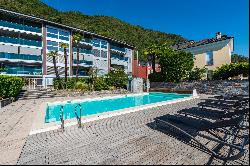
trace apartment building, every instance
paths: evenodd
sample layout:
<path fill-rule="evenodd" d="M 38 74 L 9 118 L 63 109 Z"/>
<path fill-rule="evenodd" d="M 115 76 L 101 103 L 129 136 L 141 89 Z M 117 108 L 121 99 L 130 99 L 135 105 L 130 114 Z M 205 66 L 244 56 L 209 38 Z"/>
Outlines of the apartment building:
<path fill-rule="evenodd" d="M 92 67 L 98 68 L 98 74 L 101 75 L 107 74 L 112 68 L 123 68 L 126 73 L 132 75 L 133 67 L 134 47 L 126 43 L 77 28 L 71 27 L 53 22 L 43 19 L 11 11 L 0 9 L 0 68 L 5 70 L 0 73 L 1 74 L 14 75 L 29 78 L 42 78 L 42 82 L 44 85 L 51 84 L 53 79 L 55 76 L 52 58 L 47 55 L 50 51 L 58 51 L 59 56 L 56 59 L 58 70 L 62 78 L 65 70 L 64 51 L 60 46 L 61 43 L 66 43 L 70 46 L 67 49 L 67 56 L 68 76 L 73 78 L 76 74 L 76 68 L 78 62 L 79 69 L 78 75 L 81 77 L 87 76 L 88 71 Z M 79 33 L 85 38 L 80 43 L 80 47 L 79 64 L 77 59 L 77 51 L 76 44 L 73 40 L 73 34 Z"/>

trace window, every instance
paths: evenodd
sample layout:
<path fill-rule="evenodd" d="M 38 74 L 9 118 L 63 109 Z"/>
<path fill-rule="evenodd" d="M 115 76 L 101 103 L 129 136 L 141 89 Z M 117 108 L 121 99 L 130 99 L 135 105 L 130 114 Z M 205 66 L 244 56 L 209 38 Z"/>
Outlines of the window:
<path fill-rule="evenodd" d="M 69 41 L 69 37 L 61 36 L 59 36 L 59 39 Z"/>
<path fill-rule="evenodd" d="M 53 41 L 47 40 L 47 45 L 49 46 L 53 46 L 58 47 L 58 43 Z"/>
<path fill-rule="evenodd" d="M 210 65 L 209 66 L 214 64 L 213 59 L 213 52 L 207 52 L 206 55 L 206 65 Z"/>
<path fill-rule="evenodd" d="M 47 33 L 47 37 L 54 38 L 58 39 L 58 35 Z"/>
<path fill-rule="evenodd" d="M 47 50 L 52 51 L 58 51 L 58 47 L 48 46 L 47 45 Z"/>
<path fill-rule="evenodd" d="M 47 28 L 47 32 L 55 34 L 58 34 L 58 30 L 53 28 Z"/>
<path fill-rule="evenodd" d="M 69 32 L 64 31 L 60 30 L 59 29 L 59 34 L 62 36 L 69 37 Z"/>

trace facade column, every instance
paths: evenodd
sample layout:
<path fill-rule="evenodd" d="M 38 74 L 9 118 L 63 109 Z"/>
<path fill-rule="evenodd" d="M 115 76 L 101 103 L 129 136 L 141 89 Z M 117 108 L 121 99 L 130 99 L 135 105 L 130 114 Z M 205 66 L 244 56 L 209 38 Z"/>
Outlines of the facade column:
<path fill-rule="evenodd" d="M 70 47 L 69 55 L 70 53 L 69 57 L 70 61 L 68 62 L 70 62 L 69 71 L 69 75 L 72 76 L 73 76 L 73 33 L 71 29 L 70 34 L 70 42 L 69 49 Z"/>
<path fill-rule="evenodd" d="M 42 50 L 42 55 L 43 59 L 42 64 L 43 71 L 43 75 L 47 75 L 47 71 L 46 60 L 47 52 L 46 54 L 47 46 L 46 37 L 47 31 L 46 26 L 43 22 L 42 27 L 42 45 L 43 43 Z"/>
<path fill-rule="evenodd" d="M 111 46 L 110 48 L 110 43 L 108 41 L 108 72 L 112 71 L 111 70 L 111 57 L 110 50 Z"/>

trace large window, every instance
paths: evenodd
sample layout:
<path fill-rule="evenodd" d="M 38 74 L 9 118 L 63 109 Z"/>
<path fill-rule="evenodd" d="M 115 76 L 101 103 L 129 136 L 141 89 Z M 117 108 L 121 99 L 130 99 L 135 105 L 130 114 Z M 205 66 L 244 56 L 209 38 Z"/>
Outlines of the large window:
<path fill-rule="evenodd" d="M 213 56 L 213 52 L 207 52 L 206 55 L 206 65 L 213 65 L 214 63 Z"/>

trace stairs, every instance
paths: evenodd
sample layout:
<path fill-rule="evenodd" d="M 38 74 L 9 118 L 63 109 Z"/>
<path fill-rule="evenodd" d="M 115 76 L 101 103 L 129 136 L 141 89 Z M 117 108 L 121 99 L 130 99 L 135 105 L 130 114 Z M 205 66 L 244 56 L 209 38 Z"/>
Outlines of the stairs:
<path fill-rule="evenodd" d="M 49 89 L 33 89 L 31 90 L 22 90 L 19 94 L 17 98 L 19 100 L 37 99 L 40 98 L 50 98 L 55 97 L 56 93 L 55 95 L 55 92 Z"/>

